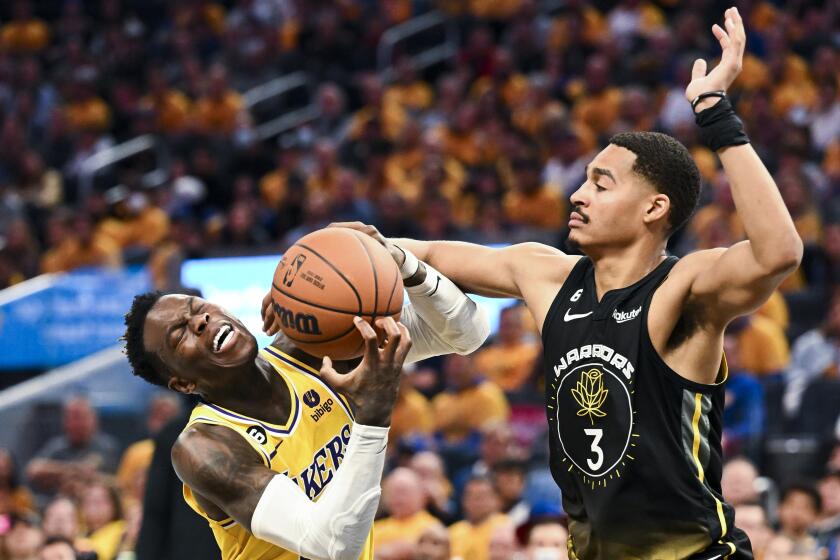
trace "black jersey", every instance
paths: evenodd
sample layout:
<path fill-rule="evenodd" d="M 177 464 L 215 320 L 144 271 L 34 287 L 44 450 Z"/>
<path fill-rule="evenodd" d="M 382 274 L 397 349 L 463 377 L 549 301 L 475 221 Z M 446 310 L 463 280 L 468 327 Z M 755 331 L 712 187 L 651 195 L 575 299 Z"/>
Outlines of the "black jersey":
<path fill-rule="evenodd" d="M 654 349 L 646 326 L 652 295 L 679 259 L 670 257 L 632 286 L 607 292 L 598 303 L 592 261 L 584 257 L 576 264 L 548 311 L 543 330 L 546 376 L 546 399 L 552 474 L 562 491 L 564 508 L 569 516 L 569 557 L 584 560 L 653 559 L 657 560 L 753 558 L 746 535 L 734 527 L 734 509 L 723 501 L 720 487 L 722 414 L 725 396 L 722 384 L 704 385 L 685 379 L 668 367 Z M 719 378 L 725 379 L 727 369 L 723 360 Z"/>

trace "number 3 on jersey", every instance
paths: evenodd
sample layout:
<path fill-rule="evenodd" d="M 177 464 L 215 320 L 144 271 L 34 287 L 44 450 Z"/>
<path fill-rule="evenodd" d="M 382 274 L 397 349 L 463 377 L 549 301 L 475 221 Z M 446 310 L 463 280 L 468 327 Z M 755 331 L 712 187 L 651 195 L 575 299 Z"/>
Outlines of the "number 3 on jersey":
<path fill-rule="evenodd" d="M 587 458 L 587 464 L 593 471 L 597 471 L 603 465 L 604 455 L 602 450 L 599 445 L 599 443 L 603 436 L 603 429 L 594 429 L 584 429 L 585 435 L 593 437 L 590 448 L 592 452 L 594 452 L 596 456 L 596 460 L 594 462 L 591 458 Z"/>

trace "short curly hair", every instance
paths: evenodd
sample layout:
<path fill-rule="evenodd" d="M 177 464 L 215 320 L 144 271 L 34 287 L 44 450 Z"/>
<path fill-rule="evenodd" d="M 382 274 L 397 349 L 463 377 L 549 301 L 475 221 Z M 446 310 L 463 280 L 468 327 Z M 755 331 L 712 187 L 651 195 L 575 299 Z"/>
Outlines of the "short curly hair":
<path fill-rule="evenodd" d="M 166 387 L 169 380 L 169 374 L 162 369 L 154 355 L 147 351 L 144 345 L 144 328 L 147 315 L 160 298 L 168 294 L 160 291 L 152 291 L 135 296 L 130 309 L 124 318 L 126 329 L 122 339 L 125 343 L 125 352 L 134 374 L 153 384 Z"/>
<path fill-rule="evenodd" d="M 609 143 L 631 150 L 637 156 L 632 169 L 655 187 L 657 191 L 668 196 L 670 200 L 670 209 L 667 232 L 669 236 L 684 225 L 695 211 L 699 200 L 701 177 L 695 162 L 685 146 L 671 136 L 655 132 L 627 132 L 614 135 L 610 138 Z"/>

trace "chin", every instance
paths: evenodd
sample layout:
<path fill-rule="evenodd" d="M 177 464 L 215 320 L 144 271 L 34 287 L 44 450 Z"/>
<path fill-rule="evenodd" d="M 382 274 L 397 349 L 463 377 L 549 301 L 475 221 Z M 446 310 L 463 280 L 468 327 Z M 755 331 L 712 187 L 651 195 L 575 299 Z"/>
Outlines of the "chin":
<path fill-rule="evenodd" d="M 584 251 L 586 246 L 585 239 L 578 235 L 578 231 L 572 230 L 569 234 L 566 241 L 566 245 L 570 252 L 579 252 Z"/>

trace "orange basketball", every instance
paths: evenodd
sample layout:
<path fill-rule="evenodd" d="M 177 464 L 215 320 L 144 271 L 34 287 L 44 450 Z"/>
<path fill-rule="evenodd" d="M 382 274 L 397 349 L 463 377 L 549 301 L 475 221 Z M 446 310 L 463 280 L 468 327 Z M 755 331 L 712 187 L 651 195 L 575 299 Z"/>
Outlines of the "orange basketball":
<path fill-rule="evenodd" d="M 300 348 L 308 353 L 319 357 L 328 356 L 334 360 L 342 360 L 360 356 L 363 352 L 363 339 L 353 323 L 354 316 L 360 316 L 372 324 L 377 317 L 390 316 L 398 321 L 403 302 L 403 286 L 399 269 L 387 250 L 372 238 L 348 228 L 327 228 L 308 234 L 300 239 L 284 254 L 275 271 L 272 292 L 274 310 L 280 321 L 283 333 Z"/>

